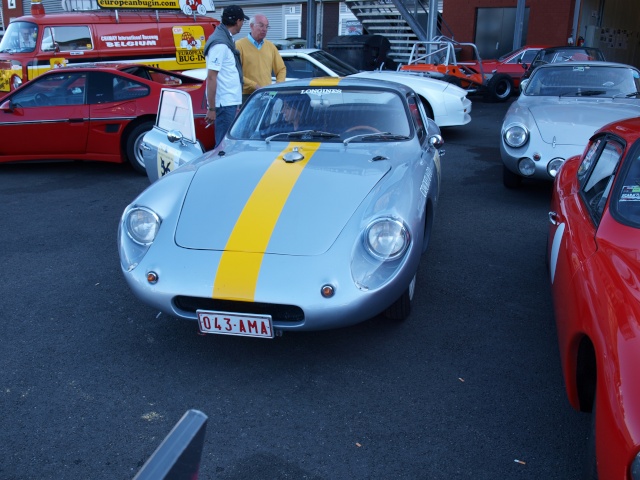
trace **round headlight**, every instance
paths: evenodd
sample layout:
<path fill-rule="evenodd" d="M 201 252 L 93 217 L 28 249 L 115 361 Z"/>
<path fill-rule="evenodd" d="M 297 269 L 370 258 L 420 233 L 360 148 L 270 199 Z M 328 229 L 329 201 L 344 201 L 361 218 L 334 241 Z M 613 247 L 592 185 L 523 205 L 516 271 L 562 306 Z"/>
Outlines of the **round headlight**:
<path fill-rule="evenodd" d="M 402 222 L 391 218 L 383 218 L 375 221 L 366 228 L 365 235 L 365 244 L 368 251 L 377 258 L 385 260 L 392 260 L 397 258 L 404 254 L 409 244 L 410 236 L 408 231 Z"/>
<path fill-rule="evenodd" d="M 552 159 L 547 166 L 547 170 L 548 174 L 552 177 L 556 176 L 560 168 L 564 162 L 564 159 L 559 157 L 555 157 L 557 158 Z"/>
<path fill-rule="evenodd" d="M 21 86 L 22 84 L 22 79 L 17 75 L 13 75 L 11 78 L 11 85 L 14 90 Z"/>
<path fill-rule="evenodd" d="M 160 226 L 161 222 L 158 216 L 152 210 L 142 207 L 134 207 L 127 215 L 125 221 L 126 232 L 133 241 L 141 245 L 148 245 L 152 243 L 156 236 Z"/>
<path fill-rule="evenodd" d="M 523 176 L 532 176 L 535 172 L 535 164 L 533 160 L 529 158 L 525 157 L 519 160 L 518 165 L 518 169 Z"/>
<path fill-rule="evenodd" d="M 527 143 L 529 137 L 529 133 L 527 128 L 520 124 L 516 124 L 508 127 L 504 132 L 503 136 L 505 143 L 509 146 L 513 148 L 517 148 L 521 147 Z"/>

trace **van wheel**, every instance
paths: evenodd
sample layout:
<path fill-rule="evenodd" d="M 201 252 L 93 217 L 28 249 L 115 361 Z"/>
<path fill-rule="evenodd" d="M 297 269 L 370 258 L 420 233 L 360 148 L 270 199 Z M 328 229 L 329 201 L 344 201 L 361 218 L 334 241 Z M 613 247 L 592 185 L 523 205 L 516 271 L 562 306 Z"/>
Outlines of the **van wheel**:
<path fill-rule="evenodd" d="M 509 98 L 513 91 L 513 84 L 511 79 L 508 75 L 500 74 L 492 77 L 487 84 L 488 96 L 489 100 L 496 102 L 504 102 Z"/>
<path fill-rule="evenodd" d="M 145 134 L 153 128 L 154 122 L 150 121 L 146 121 L 135 126 L 129 133 L 126 140 L 126 155 L 128 160 L 135 170 L 140 173 L 146 175 L 146 171 L 142 148 L 142 142 Z"/>

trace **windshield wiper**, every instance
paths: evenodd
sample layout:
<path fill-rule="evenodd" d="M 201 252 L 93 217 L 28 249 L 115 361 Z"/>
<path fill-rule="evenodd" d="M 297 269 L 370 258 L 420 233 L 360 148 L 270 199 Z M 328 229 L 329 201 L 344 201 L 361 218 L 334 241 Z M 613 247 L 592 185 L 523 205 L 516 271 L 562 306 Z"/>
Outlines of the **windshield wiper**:
<path fill-rule="evenodd" d="M 385 141 L 396 140 L 406 140 L 411 138 L 405 135 L 395 134 L 388 132 L 381 132 L 377 133 L 362 134 L 354 136 L 348 138 L 343 141 L 344 145 L 348 145 L 351 141 L 356 140 L 366 140 L 364 139 L 375 141 L 381 140 Z"/>
<path fill-rule="evenodd" d="M 304 130 L 302 131 L 282 132 L 270 136 L 265 139 L 265 142 L 268 143 L 273 139 L 279 136 L 285 136 L 288 138 L 298 138 L 302 139 L 321 138 L 335 138 L 341 136 L 338 134 L 316 130 Z"/>
<path fill-rule="evenodd" d="M 567 92 L 560 95 L 559 94 L 560 97 L 567 96 L 595 96 L 604 94 L 606 92 L 603 90 L 587 90 L 583 91 Z"/>

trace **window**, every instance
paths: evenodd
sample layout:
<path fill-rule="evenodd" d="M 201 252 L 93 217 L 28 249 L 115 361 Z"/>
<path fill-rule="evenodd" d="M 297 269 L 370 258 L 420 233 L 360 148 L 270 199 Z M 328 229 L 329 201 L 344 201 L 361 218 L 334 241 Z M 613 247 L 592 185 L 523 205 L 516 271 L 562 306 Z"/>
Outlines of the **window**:
<path fill-rule="evenodd" d="M 63 52 L 89 50 L 93 49 L 93 47 L 90 30 L 88 26 L 56 26 L 56 27 L 46 27 L 43 35 L 42 46 L 42 51 L 49 51 L 54 50 Z"/>
<path fill-rule="evenodd" d="M 38 33 L 38 26 L 29 22 L 18 21 L 9 23 L 9 25 L 3 37 L 0 37 L 0 50 L 10 52 L 33 52 L 35 49 L 36 41 Z"/>
<path fill-rule="evenodd" d="M 85 104 L 86 80 L 86 74 L 81 72 L 79 73 L 69 73 L 67 72 L 55 75 L 49 75 L 32 82 L 28 85 L 18 94 L 12 97 L 12 102 L 24 108 L 57 106 Z"/>
<path fill-rule="evenodd" d="M 583 175 L 581 195 L 586 204 L 595 223 L 599 223 L 601 217 L 614 179 L 614 175 L 625 147 L 619 143 L 612 140 L 608 140 L 599 152 L 594 154 L 591 168 L 589 172 Z"/>
<path fill-rule="evenodd" d="M 416 98 L 412 96 L 408 99 L 409 107 L 411 113 L 413 118 L 417 135 L 421 143 L 423 142 L 426 137 L 426 130 L 417 102 Z"/>
<path fill-rule="evenodd" d="M 316 77 L 327 76 L 327 73 L 322 70 L 310 62 L 302 58 L 284 57 L 283 59 L 285 63 L 287 73 L 287 77 L 296 79 L 301 78 L 312 78 Z"/>
<path fill-rule="evenodd" d="M 640 143 L 637 142 L 635 146 L 630 149 L 626 157 L 624 170 L 621 173 L 621 179 L 615 193 L 612 197 L 611 206 L 612 213 L 617 220 L 640 229 Z"/>

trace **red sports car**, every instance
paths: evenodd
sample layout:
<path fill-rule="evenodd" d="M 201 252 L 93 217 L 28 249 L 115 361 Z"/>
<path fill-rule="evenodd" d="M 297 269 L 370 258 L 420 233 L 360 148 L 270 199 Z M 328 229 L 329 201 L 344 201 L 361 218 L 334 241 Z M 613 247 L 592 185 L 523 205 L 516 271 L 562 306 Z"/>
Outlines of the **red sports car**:
<path fill-rule="evenodd" d="M 206 113 L 205 86 L 202 81 L 176 73 L 138 64 L 101 64 L 53 69 L 27 83 L 2 99 L 0 106 L 0 162 L 11 162 L 31 160 L 90 160 L 121 163 L 128 160 L 137 171 L 146 174 L 141 148 L 142 137 L 154 126 L 162 87 L 169 87 L 187 91 L 191 95 L 196 121 L 196 134 L 205 149 L 212 149 L 215 141 L 212 129 L 206 129 L 204 118 Z"/>
<path fill-rule="evenodd" d="M 589 478 L 612 480 L 640 480 L 640 117 L 612 123 L 598 130 L 591 139 L 583 155 L 566 161 L 555 178 L 549 215 L 550 225 L 547 257 L 551 281 L 562 368 L 569 402 L 578 411 L 592 412 L 592 430 L 589 443 Z"/>

